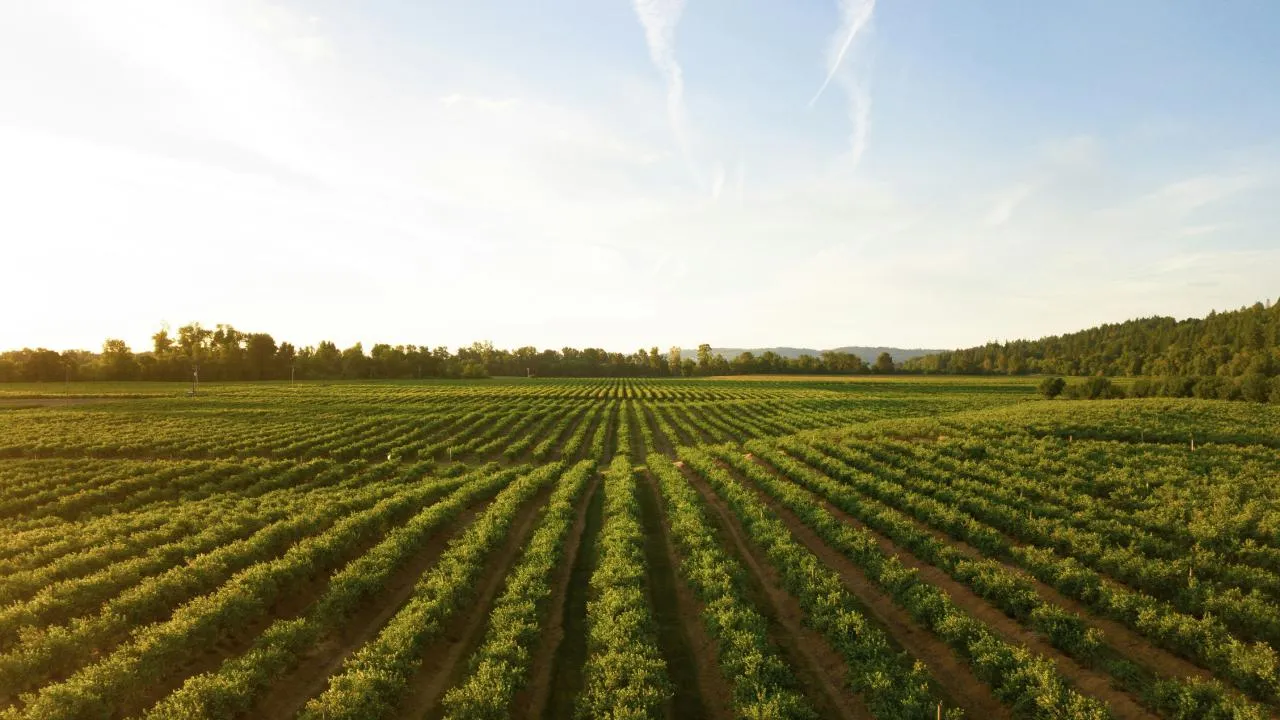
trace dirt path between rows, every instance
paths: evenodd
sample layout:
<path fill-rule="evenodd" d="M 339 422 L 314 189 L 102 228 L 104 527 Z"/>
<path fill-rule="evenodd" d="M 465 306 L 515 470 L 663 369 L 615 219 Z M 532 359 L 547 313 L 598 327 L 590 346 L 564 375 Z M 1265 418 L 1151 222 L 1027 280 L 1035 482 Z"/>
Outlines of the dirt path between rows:
<path fill-rule="evenodd" d="M 656 412 L 653 407 L 648 405 L 640 406 L 640 421 L 647 423 L 653 435 L 655 446 L 655 451 L 660 453 L 669 458 L 674 458 L 676 454 L 671 439 L 667 437 L 658 423 L 654 414 Z"/>
<path fill-rule="evenodd" d="M 1105 635 L 1108 643 L 1126 658 L 1158 675 L 1172 678 L 1195 677 L 1205 680 L 1213 679 L 1213 674 L 1190 661 L 1158 647 L 1142 636 L 1121 623 L 1098 615 L 1085 604 L 1067 596 L 1037 579 L 1013 563 L 984 555 L 976 548 L 901 511 L 901 516 L 917 528 L 954 547 L 967 556 L 976 560 L 995 560 L 1008 571 L 1016 574 L 1031 585 L 1044 602 L 1059 606 L 1083 619 L 1087 625 L 1100 629 Z"/>
<path fill-rule="evenodd" d="M 673 418 L 678 416 L 688 431 L 696 434 L 693 444 L 719 444 L 733 440 L 732 435 L 722 440 L 718 435 L 720 431 L 718 427 L 712 423 L 703 421 L 703 423 L 696 422 L 692 412 L 692 406 L 687 405 L 668 406 L 669 415 Z"/>
<path fill-rule="evenodd" d="M 512 709 L 513 717 L 531 720 L 544 718 L 559 720 L 573 716 L 573 704 L 583 683 L 583 670 L 587 655 L 586 607 L 589 593 L 589 580 L 595 564 L 598 537 L 603 523 L 603 493 L 600 487 L 600 475 L 596 474 L 577 519 L 555 579 L 553 596 L 548 615 L 548 626 L 533 656 L 532 677 L 526 689 L 518 693 Z"/>
<path fill-rule="evenodd" d="M 638 494 L 645 531 L 644 547 L 649 571 L 649 588 L 660 647 L 676 692 L 669 710 L 672 718 L 711 718 L 717 720 L 731 720 L 734 716 L 732 708 L 732 692 L 719 670 L 716 645 L 702 624 L 702 605 L 677 573 L 679 559 L 672 541 L 666 516 L 655 481 L 647 471 L 641 471 Z"/>
<path fill-rule="evenodd" d="M 543 488 L 521 508 L 509 527 L 504 544 L 489 556 L 480 575 L 480 582 L 465 611 L 450 618 L 442 635 L 430 642 L 420 653 L 423 658 L 396 715 L 403 718 L 439 717 L 443 709 L 440 702 L 446 691 L 464 677 L 468 669 L 467 660 L 483 640 L 491 612 L 508 575 L 518 560 L 526 542 L 532 536 L 554 487 L 549 485 Z"/>
<path fill-rule="evenodd" d="M 622 409 L 619 401 L 616 405 L 606 407 L 603 427 L 598 427 L 595 432 L 598 433 L 603 431 L 605 434 L 603 458 L 597 458 L 598 462 L 603 463 L 606 458 L 611 458 L 618 453 L 618 433 Z M 590 447 L 594 446 L 594 434 L 587 445 L 587 452 L 590 453 Z M 628 447 L 624 452 L 630 452 Z"/>
<path fill-rule="evenodd" d="M 629 432 L 627 450 L 633 464 L 643 464 L 647 453 L 644 442 L 644 438 L 639 423 L 644 422 L 644 418 L 635 412 L 634 401 L 622 409 L 628 413 L 628 422 Z"/>
<path fill-rule="evenodd" d="M 873 717 L 862 701 L 847 686 L 848 669 L 842 657 L 819 633 L 803 623 L 805 615 L 797 599 L 783 588 L 780 577 L 759 548 L 749 541 L 735 514 L 702 477 L 682 466 L 684 476 L 701 496 L 709 509 L 708 519 L 716 526 L 726 548 L 747 570 L 748 592 L 753 602 L 770 623 L 769 636 L 793 669 L 806 695 L 822 718 L 846 718 L 858 720 Z"/>
<path fill-rule="evenodd" d="M 939 540 L 948 543 L 971 558 L 997 560 L 1005 569 L 1018 575 L 1030 584 L 1044 601 L 1057 605 L 1079 616 L 1089 625 L 1102 630 L 1110 644 L 1124 657 L 1158 675 L 1173 678 L 1193 677 L 1208 680 L 1214 679 L 1213 673 L 1174 653 L 1159 647 L 1122 623 L 1099 615 L 1086 604 L 1068 596 L 1036 578 L 1015 563 L 1008 560 L 986 556 L 978 549 L 940 529 L 935 528 L 905 511 L 849 488 L 851 492 L 858 494 L 870 501 L 892 509 L 918 529 L 928 533 Z M 1024 542 L 976 518 L 976 522 L 996 533 L 1012 547 L 1026 548 L 1035 546 Z M 1130 592 L 1140 592 L 1103 574 L 1099 573 L 1105 582 Z"/>
<path fill-rule="evenodd" d="M 172 661 L 173 667 L 162 681 L 149 685 L 142 691 L 130 695 L 117 709 L 116 717 L 130 717 L 140 714 L 183 685 L 188 677 L 218 670 L 227 659 L 247 652 L 266 629 L 278 619 L 298 617 L 323 594 L 332 575 L 352 560 L 361 556 L 382 539 L 382 534 L 371 534 L 333 562 L 328 570 L 293 584 L 270 603 L 267 611 L 256 614 L 252 620 L 237 627 L 226 628 L 215 641 L 197 655 Z M 439 500 L 439 496 L 435 496 L 419 506 L 408 508 L 387 524 L 386 530 L 400 526 L 416 513 Z M 218 591 L 216 587 L 204 595 Z M 286 550 L 275 557 L 283 557 Z"/>
<path fill-rule="evenodd" d="M 572 463 L 590 454 L 591 441 L 600 424 L 607 419 L 607 414 L 604 410 L 598 411 L 593 407 L 589 407 L 583 415 L 580 421 L 573 424 L 572 428 L 558 438 L 552 456 L 568 463 Z M 565 446 L 570 443 L 578 429 L 584 424 L 586 425 L 581 444 L 572 457 L 565 457 Z"/>
<path fill-rule="evenodd" d="M 674 405 L 654 406 L 654 412 L 665 419 L 668 425 L 676 435 L 672 444 L 677 445 L 694 445 L 709 442 L 698 429 L 688 425 L 686 420 L 682 417 L 677 417 Z"/>
<path fill-rule="evenodd" d="M 945 592 L 957 607 L 985 624 L 1001 638 L 1015 645 L 1022 645 L 1053 662 L 1060 673 L 1084 693 L 1100 699 L 1107 703 L 1117 718 L 1128 719 L 1157 720 L 1158 716 L 1148 710 L 1129 694 L 1113 687 L 1111 677 L 1104 672 L 1086 667 L 1054 647 L 1042 636 L 1019 623 L 937 567 L 923 561 L 819 496 L 813 495 L 828 512 L 841 522 L 867 532 L 887 556 L 897 556 L 904 566 L 916 570 L 922 580 Z M 829 546 L 795 515 L 752 483 L 744 482 L 783 519 L 798 537 L 804 537 L 806 545 L 813 543 L 822 548 L 820 554 L 830 566 L 846 565 L 852 569 L 857 569 L 845 556 Z M 771 467 L 757 459 L 758 464 L 773 471 Z M 925 655 L 920 658 L 929 663 L 931 656 Z"/>
<path fill-rule="evenodd" d="M 922 627 L 889 595 L 883 591 L 852 561 L 829 545 L 798 517 L 738 472 L 726 466 L 722 466 L 747 488 L 781 520 L 785 523 L 795 539 L 816 555 L 823 564 L 837 573 L 845 586 L 860 602 L 865 610 L 885 631 L 889 637 L 912 656 L 924 662 L 937 685 L 949 699 L 975 717 L 990 718 L 1011 718 L 1011 710 L 993 695 L 991 688 L 974 675 L 970 666 L 943 641 L 927 629 Z M 849 521 L 848 516 L 835 515 L 842 521 Z"/>
<path fill-rule="evenodd" d="M 422 549 L 389 580 L 385 589 L 364 602 L 360 610 L 345 622 L 339 630 L 325 638 L 308 652 L 294 670 L 274 681 L 269 692 L 263 695 L 248 714 L 249 717 L 292 717 L 311 699 L 324 691 L 331 676 L 338 672 L 347 658 L 374 637 L 410 598 L 419 578 L 433 566 L 450 541 L 464 530 L 479 512 L 492 501 L 488 499 L 470 507 L 445 526 L 435 531 Z"/>

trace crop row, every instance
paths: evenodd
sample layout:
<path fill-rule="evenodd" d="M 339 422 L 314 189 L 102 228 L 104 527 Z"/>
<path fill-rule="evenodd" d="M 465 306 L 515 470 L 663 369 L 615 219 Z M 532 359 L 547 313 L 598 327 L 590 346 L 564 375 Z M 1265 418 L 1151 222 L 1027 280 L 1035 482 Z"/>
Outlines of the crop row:
<path fill-rule="evenodd" d="M 733 510 L 755 544 L 762 549 L 781 576 L 785 589 L 798 599 L 806 615 L 806 622 L 822 634 L 845 659 L 850 670 L 848 680 L 851 687 L 862 696 L 869 709 L 879 718 L 933 718 L 940 706 L 923 665 L 891 647 L 887 636 L 863 614 L 856 599 L 846 590 L 839 576 L 793 538 L 787 527 L 746 488 L 701 450 L 681 447 L 679 457 L 705 479 Z"/>
<path fill-rule="evenodd" d="M 1220 683 L 1157 677 L 1130 661 L 1109 646 L 1101 632 L 1088 626 L 1080 617 L 1042 599 L 1028 579 L 993 560 L 973 558 L 914 525 L 901 514 L 873 500 L 861 497 L 852 489 L 858 480 L 847 466 L 800 443 L 783 441 L 779 445 L 808 466 L 761 443 L 750 444 L 749 449 L 792 481 L 828 501 L 923 560 L 939 568 L 1009 615 L 1047 637 L 1052 645 L 1087 666 L 1097 667 L 1112 676 L 1115 683 L 1129 689 L 1152 709 L 1167 717 L 1189 719 L 1213 716 L 1241 718 L 1264 718 L 1266 712 L 1224 689 Z M 948 512 L 948 507 L 938 504 L 930 508 L 939 515 Z"/>
<path fill-rule="evenodd" d="M 646 589 L 646 567 L 635 474 L 628 459 L 622 454 L 615 456 L 604 477 L 604 522 L 599 539 L 599 559 L 590 581 L 591 597 L 587 606 L 588 656 L 584 670 L 584 686 L 576 701 L 576 714 L 584 718 L 654 718 L 673 692 L 667 669 L 656 642 L 656 632 Z"/>
<path fill-rule="evenodd" d="M 304 616 L 276 621 L 262 633 L 248 651 L 225 662 L 219 669 L 188 678 L 182 687 L 148 711 L 147 718 L 178 720 L 191 717 L 229 719 L 247 713 L 273 680 L 295 667 L 303 654 L 327 635 L 337 632 L 362 605 L 384 590 L 389 579 L 426 545 L 428 540 L 473 503 L 492 496 L 511 483 L 519 470 L 492 471 L 485 469 L 449 486 L 458 485 L 449 495 L 423 509 L 403 525 L 392 530 L 367 552 L 349 563 L 331 577 L 324 592 Z"/>
<path fill-rule="evenodd" d="M 446 717 L 461 720 L 507 718 L 515 692 L 524 685 L 531 669 L 532 647 L 541 633 L 548 602 L 552 593 L 552 576 L 563 559 L 564 546 L 576 513 L 576 508 L 595 466 L 591 461 L 582 461 L 569 470 L 557 485 L 538 527 L 524 548 L 519 562 L 511 572 L 489 618 L 485 639 L 470 659 L 467 677 L 446 694 L 443 701 Z"/>
<path fill-rule="evenodd" d="M 671 534 L 678 548 L 681 574 L 703 604 L 702 621 L 708 632 L 717 642 L 719 666 L 722 676 L 732 684 L 734 710 L 739 717 L 784 720 L 816 717 L 815 711 L 802 693 L 791 669 L 767 635 L 767 620 L 746 597 L 741 580 L 744 570 L 737 561 L 728 556 L 708 520 L 695 491 L 666 457 L 655 453 L 647 457 L 647 468 L 656 480 L 665 501 Z"/>
<path fill-rule="evenodd" d="M 431 570 L 418 582 L 410 599 L 383 628 L 376 637 L 347 659 L 321 695 L 309 701 L 301 714 L 302 718 L 331 720 L 342 718 L 369 720 L 385 716 L 393 711 L 419 664 L 424 646 L 441 632 L 447 622 L 467 601 L 484 568 L 485 560 L 505 538 L 520 508 L 557 476 L 563 477 L 564 464 L 552 463 L 521 477 L 507 486 L 461 536 L 453 540 Z"/>
<path fill-rule="evenodd" d="M 1178 611 L 1168 603 L 1110 581 L 1073 558 L 1060 556 L 1051 549 L 1011 542 L 1007 534 L 1014 535 L 1026 517 L 1009 518 L 998 505 L 977 497 L 955 493 L 949 486 L 917 475 L 899 478 L 880 467 L 867 466 L 865 456 L 842 445 L 818 442 L 814 446 L 863 473 L 854 487 L 889 506 L 927 523 L 939 522 L 939 528 L 979 549 L 987 556 L 1014 563 L 1040 581 L 1081 602 L 1102 615 L 1122 623 L 1159 646 L 1185 656 L 1263 702 L 1273 702 L 1280 690 L 1280 658 L 1267 643 L 1245 643 L 1233 637 L 1221 621 L 1209 616 L 1198 618 Z M 949 521 L 941 525 L 929 500 L 955 510 Z"/>
<path fill-rule="evenodd" d="M 167 620 L 135 628 L 129 640 L 98 661 L 77 670 L 65 679 L 45 686 L 22 697 L 25 708 L 10 708 L 0 717 L 71 718 L 103 715 L 120 704 L 137 701 L 137 695 L 166 677 L 174 668 L 174 660 L 191 654 L 259 618 L 286 592 L 289 586 L 339 564 L 371 536 L 377 536 L 440 493 L 442 488 L 457 485 L 459 480 L 447 480 L 406 489 L 379 501 L 367 510 L 359 510 L 360 505 L 383 495 L 383 488 L 375 486 L 343 503 L 327 503 L 299 516 L 300 522 L 317 522 L 316 530 L 331 522 L 329 528 L 298 541 L 280 557 L 251 565 L 232 576 L 212 593 L 195 598 L 176 609 Z M 90 620 L 86 634 L 92 636 L 99 625 L 110 627 L 118 621 L 117 616 L 101 614 Z M 76 657 L 88 657 L 94 642 L 79 640 L 68 645 Z M 47 678 L 18 672 L 14 684 L 0 683 L 7 687 L 22 687 Z M 223 570 L 216 566 L 198 566 L 193 578 L 198 584 L 203 574 L 219 575 Z M 137 603 L 150 607 L 151 591 L 140 587 Z M 35 650 L 25 642 L 20 648 L 21 657 L 29 657 Z"/>

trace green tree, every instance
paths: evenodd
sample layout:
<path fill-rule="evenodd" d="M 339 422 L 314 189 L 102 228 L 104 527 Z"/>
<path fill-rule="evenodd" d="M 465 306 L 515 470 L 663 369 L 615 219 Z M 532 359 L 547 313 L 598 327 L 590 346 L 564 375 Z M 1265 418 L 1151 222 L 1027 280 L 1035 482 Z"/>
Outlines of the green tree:
<path fill-rule="evenodd" d="M 357 343 L 343 351 L 341 355 L 341 374 L 343 378 L 362 378 L 368 376 L 368 357 L 363 353 L 362 343 Z"/>
<path fill-rule="evenodd" d="M 342 363 L 342 353 L 332 341 L 321 341 L 316 348 L 311 359 L 311 370 L 318 378 L 336 378 L 341 377 L 343 368 Z"/>
<path fill-rule="evenodd" d="M 1061 377 L 1046 377 L 1040 383 L 1038 387 L 1039 392 L 1047 399 L 1051 399 L 1055 398 L 1062 393 L 1066 385 L 1066 381 Z"/>
<path fill-rule="evenodd" d="M 704 343 L 699 345 L 696 352 L 697 364 L 700 373 L 705 374 L 709 374 L 713 359 L 711 345 Z"/>
<path fill-rule="evenodd" d="M 479 362 L 473 361 L 468 361 L 462 364 L 461 373 L 461 377 L 469 379 L 485 378 L 489 377 L 485 366 Z"/>
<path fill-rule="evenodd" d="M 275 358 L 278 350 L 276 342 L 270 334 L 262 333 L 251 333 L 245 336 L 245 353 L 248 372 L 248 379 L 255 380 L 267 379 L 274 376 Z"/>
<path fill-rule="evenodd" d="M 1239 385 L 1241 395 L 1243 399 L 1255 402 L 1267 402 L 1270 394 L 1270 383 L 1268 378 L 1264 375 L 1260 373 L 1251 373 L 1241 377 Z"/>
<path fill-rule="evenodd" d="M 887 352 L 882 352 L 877 358 L 873 368 L 875 373 L 886 374 L 894 373 L 895 365 L 891 355 Z"/>
<path fill-rule="evenodd" d="M 105 380 L 126 380 L 133 379 L 137 376 L 139 367 L 130 348 L 122 339 L 108 339 L 103 343 L 102 354 L 102 361 Z"/>
<path fill-rule="evenodd" d="M 680 363 L 681 375 L 684 377 L 691 377 L 697 373 L 697 366 L 693 359 L 686 358 Z"/>
<path fill-rule="evenodd" d="M 168 327 L 161 327 L 163 328 L 152 336 L 154 354 L 158 357 L 163 357 L 167 355 L 173 347 L 174 343 L 173 339 L 169 336 Z"/>
<path fill-rule="evenodd" d="M 191 323 L 178 329 L 178 345 L 186 357 L 194 362 L 200 360 L 203 355 L 212 332 L 204 328 L 198 323 Z"/>
<path fill-rule="evenodd" d="M 296 370 L 297 364 L 297 352 L 294 346 L 287 342 L 281 342 L 278 348 L 274 362 L 280 377 L 285 378 L 291 378 Z"/>

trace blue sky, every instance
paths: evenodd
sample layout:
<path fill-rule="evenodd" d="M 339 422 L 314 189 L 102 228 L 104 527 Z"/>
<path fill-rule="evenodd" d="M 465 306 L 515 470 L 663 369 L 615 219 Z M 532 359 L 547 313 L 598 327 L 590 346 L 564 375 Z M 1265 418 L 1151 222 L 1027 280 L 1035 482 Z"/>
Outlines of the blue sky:
<path fill-rule="evenodd" d="M 1 302 L 0 346 L 94 347 L 111 334 L 142 348 L 160 323 L 226 322 L 300 343 L 382 341 L 454 346 L 485 338 L 501 346 L 798 345 L 956 346 L 1061 332 L 1147 314 L 1193 316 L 1276 297 L 1280 290 L 1280 43 L 1280 5 L 1268 2 L 765 2 L 761 0 L 470 2 L 57 1 L 0 4 L 0 231 L 6 262 Z"/>

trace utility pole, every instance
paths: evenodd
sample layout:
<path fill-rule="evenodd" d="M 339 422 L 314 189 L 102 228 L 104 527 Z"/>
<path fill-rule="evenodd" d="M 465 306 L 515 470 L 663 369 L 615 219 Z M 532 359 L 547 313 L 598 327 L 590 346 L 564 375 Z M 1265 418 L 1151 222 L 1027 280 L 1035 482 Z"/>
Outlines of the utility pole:
<path fill-rule="evenodd" d="M 193 371 L 192 378 L 193 384 L 191 392 L 192 396 L 196 396 L 198 392 L 198 362 L 193 361 L 193 366 L 192 364 Z"/>
<path fill-rule="evenodd" d="M 295 379 L 296 363 L 291 363 L 291 376 L 290 381 L 292 386 L 294 385 Z"/>

